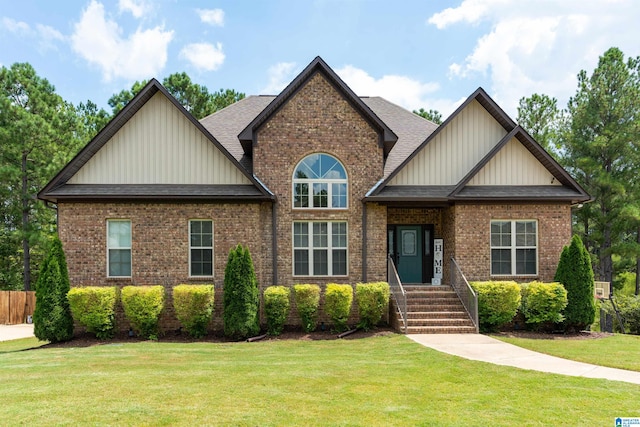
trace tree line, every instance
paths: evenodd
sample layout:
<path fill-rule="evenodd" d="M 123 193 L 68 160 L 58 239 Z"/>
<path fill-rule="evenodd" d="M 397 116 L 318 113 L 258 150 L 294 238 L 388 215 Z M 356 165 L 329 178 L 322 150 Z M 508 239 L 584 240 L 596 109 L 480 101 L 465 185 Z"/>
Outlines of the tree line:
<path fill-rule="evenodd" d="M 0 290 L 30 290 L 35 282 L 48 247 L 56 232 L 56 217 L 55 206 L 50 206 L 36 199 L 37 192 L 142 89 L 147 82 L 135 82 L 132 87 L 115 94 L 108 101 L 111 113 L 90 100 L 74 105 L 57 94 L 53 85 L 37 74 L 34 68 L 28 63 L 16 63 L 0 70 Z M 198 120 L 243 98 L 244 94 L 226 88 L 212 93 L 205 87 L 193 82 L 187 74 L 183 72 L 169 75 L 163 81 L 163 85 Z"/>

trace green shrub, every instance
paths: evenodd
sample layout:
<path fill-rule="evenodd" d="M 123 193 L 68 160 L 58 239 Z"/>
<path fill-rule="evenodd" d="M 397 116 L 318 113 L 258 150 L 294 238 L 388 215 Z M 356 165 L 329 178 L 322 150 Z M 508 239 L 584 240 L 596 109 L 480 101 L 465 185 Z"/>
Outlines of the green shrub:
<path fill-rule="evenodd" d="M 256 276 L 249 249 L 239 244 L 230 250 L 227 265 L 225 269 L 223 305 L 224 332 L 226 336 L 236 339 L 242 339 L 257 335 L 260 329 L 259 324 L 259 295 Z"/>
<path fill-rule="evenodd" d="M 288 316 L 290 308 L 290 288 L 283 286 L 269 286 L 264 291 L 264 300 L 265 312 L 267 323 L 267 330 L 270 335 L 277 336 L 281 334 Z"/>
<path fill-rule="evenodd" d="M 315 330 L 317 325 L 318 310 L 320 293 L 320 289 L 318 285 L 312 284 L 298 284 L 294 286 L 294 296 L 298 312 L 301 319 L 303 330 L 306 332 L 311 332 Z"/>
<path fill-rule="evenodd" d="M 521 310 L 525 318 L 526 323 L 530 324 L 537 328 L 546 323 L 561 323 L 564 319 L 562 312 L 567 304 L 567 292 L 561 284 L 555 282 L 551 283 L 544 283 L 536 281 L 521 286 Z"/>
<path fill-rule="evenodd" d="M 326 313 L 333 322 L 333 326 L 337 332 L 343 332 L 349 329 L 348 328 L 347 324 L 353 300 L 353 290 L 352 286 L 347 284 L 343 285 L 337 284 L 327 284 L 325 291 L 324 309 Z"/>
<path fill-rule="evenodd" d="M 625 331 L 622 330 L 617 317 L 609 300 L 601 301 L 601 308 L 603 309 L 609 314 L 613 316 L 614 326 L 614 330 L 620 332 L 627 332 L 636 335 L 640 335 L 640 296 L 629 296 L 623 295 L 615 297 L 615 302 L 625 325 Z"/>
<path fill-rule="evenodd" d="M 34 335 L 40 340 L 54 343 L 70 340 L 73 336 L 73 320 L 67 296 L 70 288 L 66 259 L 60 239 L 56 236 L 42 265 L 36 284 L 36 304 L 33 317 L 34 325 Z"/>
<path fill-rule="evenodd" d="M 376 326 L 380 321 L 385 313 L 389 311 L 389 303 L 390 291 L 388 283 L 384 282 L 373 282 L 369 283 L 360 283 L 356 284 L 356 297 L 360 321 L 358 326 L 365 330 L 369 330 Z"/>
<path fill-rule="evenodd" d="M 594 281 L 594 275 L 589 254 L 578 236 L 574 235 L 569 246 L 563 248 L 554 280 L 561 283 L 567 291 L 568 303 L 564 311 L 565 320 L 563 325 L 566 331 L 577 331 L 587 329 L 594 322 L 595 316 Z"/>
<path fill-rule="evenodd" d="M 91 287 L 72 288 L 68 293 L 68 298 L 72 315 L 75 320 L 80 324 L 85 327 L 87 331 L 94 334 L 99 339 L 108 339 L 113 338 L 115 327 L 115 309 L 117 298 L 117 287 L 99 287 L 93 286 Z"/>
<path fill-rule="evenodd" d="M 480 327 L 483 332 L 492 331 L 509 322 L 513 319 L 520 305 L 521 297 L 520 288 L 516 282 L 512 281 L 488 281 L 484 282 L 470 282 L 470 284 L 476 292 L 478 296 L 478 314 Z"/>
<path fill-rule="evenodd" d="M 125 315 L 136 333 L 148 339 L 157 340 L 159 333 L 158 323 L 160 315 L 164 307 L 164 288 L 161 286 L 125 286 L 121 292 L 121 300 L 124 310 Z"/>
<path fill-rule="evenodd" d="M 214 308 L 214 286 L 205 284 L 199 285 L 191 285 L 183 284 L 173 287 L 173 303 L 176 316 L 182 326 L 191 337 L 198 338 L 204 337 L 207 333 L 207 327 L 212 317 Z"/>

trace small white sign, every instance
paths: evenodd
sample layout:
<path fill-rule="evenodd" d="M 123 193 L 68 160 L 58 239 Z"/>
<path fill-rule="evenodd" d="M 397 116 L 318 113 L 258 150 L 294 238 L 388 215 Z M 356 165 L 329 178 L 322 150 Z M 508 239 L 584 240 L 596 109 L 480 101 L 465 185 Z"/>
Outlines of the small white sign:
<path fill-rule="evenodd" d="M 434 276 L 432 279 L 432 285 L 440 285 L 443 275 L 443 239 L 434 239 L 434 248 L 433 252 L 434 258 Z"/>

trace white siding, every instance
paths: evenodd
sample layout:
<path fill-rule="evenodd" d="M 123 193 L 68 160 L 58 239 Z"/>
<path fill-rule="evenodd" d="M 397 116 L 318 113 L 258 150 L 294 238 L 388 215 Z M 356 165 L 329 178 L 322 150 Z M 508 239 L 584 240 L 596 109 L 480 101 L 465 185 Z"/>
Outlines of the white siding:
<path fill-rule="evenodd" d="M 464 177 L 507 133 L 503 127 L 474 99 L 432 140 L 390 181 L 389 185 L 454 185 L 460 182 Z"/>
<path fill-rule="evenodd" d="M 71 184 L 250 184 L 250 182 L 233 163 L 198 130 L 162 93 L 158 92 L 67 182 Z"/>
<path fill-rule="evenodd" d="M 553 179 L 553 175 L 516 139 L 513 137 L 472 179 L 467 185 L 561 185 L 558 181 Z"/>

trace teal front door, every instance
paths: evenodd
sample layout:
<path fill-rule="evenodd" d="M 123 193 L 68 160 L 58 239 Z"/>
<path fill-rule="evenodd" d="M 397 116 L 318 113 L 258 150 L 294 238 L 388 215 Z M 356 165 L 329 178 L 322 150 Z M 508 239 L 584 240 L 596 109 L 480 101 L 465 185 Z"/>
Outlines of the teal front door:
<path fill-rule="evenodd" d="M 396 226 L 397 243 L 396 248 L 396 265 L 400 279 L 402 283 L 423 283 L 423 258 L 422 227 L 419 225 L 408 225 L 404 226 Z"/>

